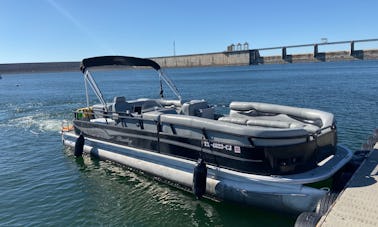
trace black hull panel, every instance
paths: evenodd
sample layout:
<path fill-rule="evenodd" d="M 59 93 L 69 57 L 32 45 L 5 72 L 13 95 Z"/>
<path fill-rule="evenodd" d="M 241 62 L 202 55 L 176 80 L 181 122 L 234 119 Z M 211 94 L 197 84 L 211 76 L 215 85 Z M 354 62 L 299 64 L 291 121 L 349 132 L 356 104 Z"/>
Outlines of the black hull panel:
<path fill-rule="evenodd" d="M 216 166 L 247 173 L 267 175 L 277 174 L 289 174 L 302 172 L 314 168 L 319 161 L 335 152 L 336 146 L 336 132 L 332 131 L 320 138 L 316 140 L 298 144 L 292 145 L 265 147 L 260 147 L 247 144 L 244 146 L 224 143 L 221 141 L 213 141 L 205 139 L 195 139 L 158 132 L 158 126 L 156 132 L 145 131 L 140 129 L 132 129 L 125 127 L 103 124 L 92 123 L 87 121 L 75 120 L 74 123 L 76 134 L 82 133 L 85 137 L 93 138 L 113 143 L 165 154 L 194 161 L 201 157 L 209 164 Z"/>

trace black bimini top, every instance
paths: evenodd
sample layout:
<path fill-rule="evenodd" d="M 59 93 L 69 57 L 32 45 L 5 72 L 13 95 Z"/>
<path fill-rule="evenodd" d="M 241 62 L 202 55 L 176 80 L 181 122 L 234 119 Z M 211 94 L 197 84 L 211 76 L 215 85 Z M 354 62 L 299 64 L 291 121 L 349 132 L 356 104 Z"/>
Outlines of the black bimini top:
<path fill-rule="evenodd" d="M 139 58 L 123 56 L 98 56 L 100 57 L 95 57 L 83 59 L 81 63 L 80 70 L 84 73 L 87 68 L 92 67 L 119 65 L 122 66 L 148 66 L 154 68 L 155 70 L 159 70 L 161 68 L 159 64 L 152 60 L 148 59 Z"/>

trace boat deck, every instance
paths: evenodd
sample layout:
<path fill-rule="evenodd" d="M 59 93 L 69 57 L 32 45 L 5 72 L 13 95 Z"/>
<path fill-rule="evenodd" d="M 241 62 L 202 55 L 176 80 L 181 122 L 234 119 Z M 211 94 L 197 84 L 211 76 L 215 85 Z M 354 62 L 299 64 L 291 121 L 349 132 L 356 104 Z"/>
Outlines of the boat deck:
<path fill-rule="evenodd" d="M 378 226 L 378 151 L 378 143 L 377 143 L 367 159 L 363 162 L 358 170 L 354 174 L 344 190 L 328 213 L 321 219 L 318 225 L 323 227 L 330 226 L 344 226 L 342 227 L 351 226 Z"/>

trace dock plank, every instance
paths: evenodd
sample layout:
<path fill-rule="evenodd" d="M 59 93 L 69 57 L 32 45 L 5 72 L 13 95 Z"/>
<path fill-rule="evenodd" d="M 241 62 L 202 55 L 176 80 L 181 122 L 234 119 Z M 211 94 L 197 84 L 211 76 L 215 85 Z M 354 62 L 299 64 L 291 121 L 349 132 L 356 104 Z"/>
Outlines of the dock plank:
<path fill-rule="evenodd" d="M 345 227 L 350 226 L 378 226 L 378 151 L 378 144 L 376 144 L 373 151 L 370 154 L 368 158 L 364 161 L 348 183 L 346 187 L 326 216 L 317 224 L 322 227 L 333 226 L 341 226 Z"/>

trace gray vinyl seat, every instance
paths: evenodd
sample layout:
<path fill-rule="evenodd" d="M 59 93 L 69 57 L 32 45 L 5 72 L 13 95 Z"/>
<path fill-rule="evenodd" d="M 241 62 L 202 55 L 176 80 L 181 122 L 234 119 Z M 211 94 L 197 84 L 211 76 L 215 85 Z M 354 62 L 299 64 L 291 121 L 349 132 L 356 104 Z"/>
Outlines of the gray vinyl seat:
<path fill-rule="evenodd" d="M 126 98 L 123 96 L 115 96 L 113 102 L 112 111 L 118 113 L 125 113 L 128 109 L 129 111 L 131 106 L 126 102 Z"/>
<path fill-rule="evenodd" d="M 205 100 L 191 100 L 190 102 L 186 102 L 182 105 L 181 112 L 183 115 L 194 116 L 202 117 L 203 118 L 214 119 L 214 110 L 211 106 L 210 108 L 208 104 Z"/>
<path fill-rule="evenodd" d="M 115 122 L 118 124 L 118 123 L 122 123 L 123 125 L 127 124 L 125 122 L 126 119 L 122 117 L 124 117 L 127 116 L 126 111 L 130 111 L 131 110 L 131 106 L 130 104 L 126 102 L 126 98 L 123 96 L 116 96 L 113 101 L 114 101 L 112 105 L 112 110 Z"/>
<path fill-rule="evenodd" d="M 122 117 L 128 116 L 127 115 L 126 111 L 130 112 L 131 110 L 131 106 L 130 104 L 126 102 L 126 100 L 124 96 L 116 96 L 115 98 L 114 96 L 114 101 L 112 105 L 112 112 L 117 116 L 115 119 L 116 123 L 122 122 L 120 123 L 125 124 L 125 121 L 126 119 Z"/>

